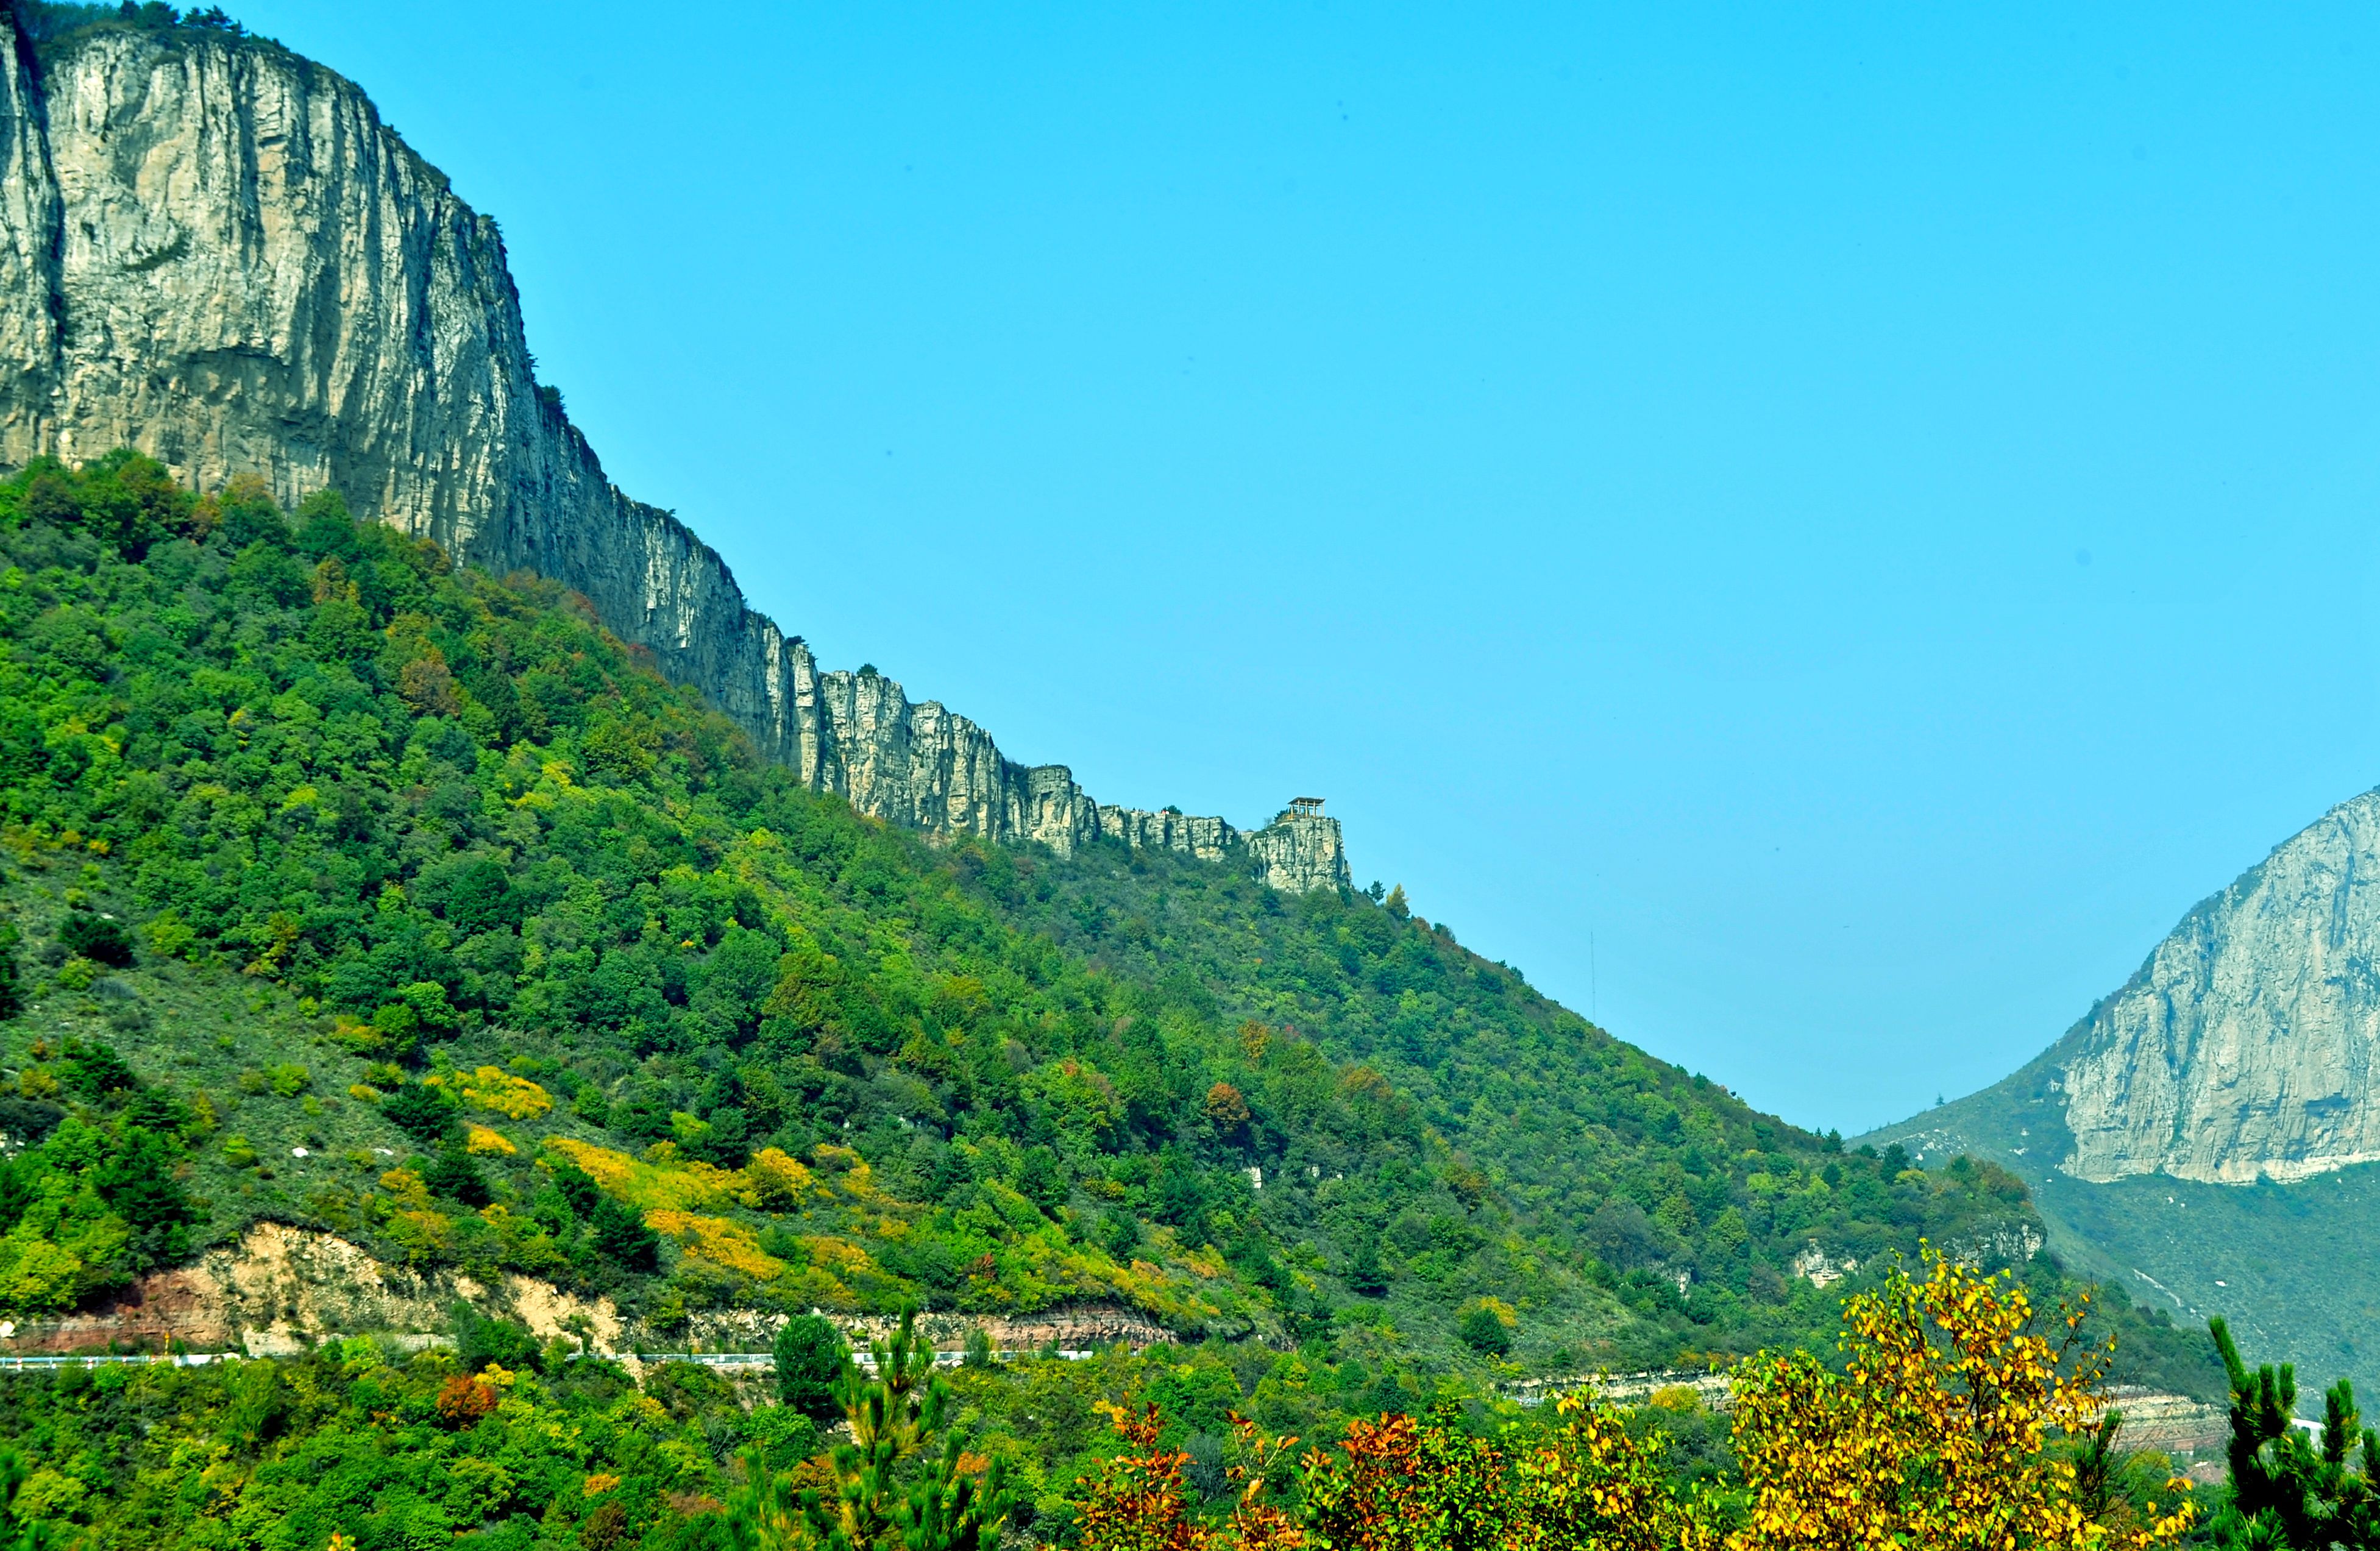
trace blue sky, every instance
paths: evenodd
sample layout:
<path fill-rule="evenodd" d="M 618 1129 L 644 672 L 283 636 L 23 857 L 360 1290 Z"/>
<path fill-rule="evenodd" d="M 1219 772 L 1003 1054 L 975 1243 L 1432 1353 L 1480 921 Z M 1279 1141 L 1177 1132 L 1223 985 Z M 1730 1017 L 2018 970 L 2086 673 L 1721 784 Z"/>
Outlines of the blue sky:
<path fill-rule="evenodd" d="M 1012 757 L 1067 763 L 1101 800 L 1264 820 L 1292 794 L 1326 794 L 1362 880 L 1403 881 L 1420 911 L 1628 1037 L 1803 1123 L 1858 1131 L 2004 1075 L 2122 981 L 2184 911 L 2331 805 L 2380 782 L 2372 521 L 2380 490 L 2380 21 L 2350 6 L 1148 6 L 346 5 L 252 0 L 241 19 L 347 74 L 506 236 L 536 353 L 624 489 L 677 511 L 725 554 L 758 603 L 841 667 L 866 662 L 992 728 Z"/>

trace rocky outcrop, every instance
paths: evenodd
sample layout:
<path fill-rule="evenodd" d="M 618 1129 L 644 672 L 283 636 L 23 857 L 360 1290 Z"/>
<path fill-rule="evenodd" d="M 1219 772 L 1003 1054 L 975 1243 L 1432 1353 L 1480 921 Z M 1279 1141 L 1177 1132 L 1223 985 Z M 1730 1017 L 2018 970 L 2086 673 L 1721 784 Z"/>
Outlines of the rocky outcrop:
<path fill-rule="evenodd" d="M 1687 1397 L 1695 1408 L 1724 1414 L 1733 1411 L 1733 1372 L 1677 1369 L 1616 1374 L 1606 1373 L 1533 1377 L 1500 1386 L 1502 1393 L 1523 1405 L 1538 1405 L 1569 1394 L 1590 1394 L 1606 1402 L 1626 1406 L 1650 1405 L 1673 1411 L 1688 1409 Z M 2225 1412 L 2181 1394 L 2134 1385 L 2111 1385 L 2105 1390 L 2108 1402 L 2124 1413 L 2120 1436 L 2125 1448 L 2175 1454 L 2213 1454 L 2220 1452 L 2229 1434 Z"/>
<path fill-rule="evenodd" d="M 1622 1406 L 1657 1405 L 1665 1410 L 1685 1410 L 1694 1407 L 1723 1414 L 1732 1409 L 1732 1375 L 1727 1371 L 1673 1369 L 1622 1373 L 1573 1374 L 1526 1378 L 1500 1385 L 1500 1391 L 1522 1405 L 1536 1406 L 1571 1394 L 1590 1395 L 1606 1402 Z"/>
<path fill-rule="evenodd" d="M 2089 1181 L 2156 1172 L 2218 1183 L 2299 1180 L 2380 1156 L 2380 792 L 2343 803 L 2194 911 L 2154 951 L 2140 971 L 2063 1042 L 2056 1084 L 2072 1140 L 2063 1170 Z"/>
<path fill-rule="evenodd" d="M 1830 1255 L 1814 1241 L 1794 1256 L 1788 1267 L 1791 1274 L 1807 1280 L 1822 1290 L 1857 1272 L 1861 1262 L 1847 1254 L 1838 1258 Z"/>
<path fill-rule="evenodd" d="M 606 624 L 747 728 L 763 751 L 866 813 L 935 833 L 1041 842 L 1065 854 L 1099 836 L 1242 861 L 1285 890 L 1341 886 L 1348 878 L 1335 819 L 1245 835 L 1221 820 L 1101 806 L 1060 766 L 1011 761 L 980 726 L 872 673 L 820 672 L 804 642 L 749 608 L 721 558 L 674 516 L 618 491 L 552 391 L 537 382 L 500 234 L 388 127 L 352 82 L 270 43 L 207 30 L 102 25 L 60 41 L 37 63 L 11 8 L 12 52 L 0 88 L 0 464 L 17 467 L 41 453 L 77 460 L 131 444 L 204 489 L 243 471 L 263 474 L 285 502 L 324 487 L 491 571 L 533 570 L 584 593 Z"/>
<path fill-rule="evenodd" d="M 242 1351 L 257 1356 L 288 1355 L 334 1337 L 371 1333 L 417 1346 L 449 1332 L 457 1303 L 518 1319 L 541 1339 L 582 1340 L 598 1352 L 622 1350 L 631 1335 L 608 1299 L 584 1300 L 532 1278 L 508 1274 L 497 1287 L 443 1269 L 420 1272 L 382 1264 L 360 1247 L 334 1236 L 268 1222 L 250 1227 L 237 1244 L 212 1250 L 189 1266 L 155 1274 L 99 1304 L 54 1320 L 15 1322 L 0 1327 L 0 1351 L 11 1354 L 82 1351 L 121 1346 Z"/>
<path fill-rule="evenodd" d="M 416 1349 L 447 1339 L 457 1303 L 518 1321 L 542 1340 L 563 1339 L 601 1355 L 661 1351 L 765 1351 L 785 1315 L 755 1309 L 714 1310 L 695 1315 L 688 1328 L 660 1331 L 623 1318 L 609 1299 L 586 1300 L 535 1278 L 510 1273 L 492 1286 L 448 1269 L 416 1270 L 382 1263 L 358 1245 L 325 1233 L 265 1221 L 250 1227 L 237 1243 L 212 1250 L 192 1266 L 156 1274 L 92 1306 L 50 1321 L 0 1322 L 0 1356 L 83 1352 L 104 1350 L 241 1351 L 252 1356 L 287 1356 L 339 1337 L 369 1335 Z M 1088 1350 L 1122 1343 L 1137 1348 L 1174 1342 L 1179 1337 L 1144 1316 L 1115 1305 L 1089 1304 L 1037 1314 L 975 1316 L 928 1313 L 918 1328 L 937 1350 L 958 1352 L 979 1327 L 999 1351 Z M 898 1321 L 879 1316 L 842 1315 L 834 1319 L 856 1347 L 889 1338 Z"/>
<path fill-rule="evenodd" d="M 2119 1436 L 2124 1448 L 2168 1454 L 2219 1458 L 2229 1437 L 2227 1410 L 2177 1393 L 2134 1385 L 2111 1385 L 2107 1393 L 2111 1409 L 2121 1411 L 2123 1420 Z"/>
<path fill-rule="evenodd" d="M 1270 826 L 1246 836 L 1248 847 L 1257 859 L 1258 874 L 1278 890 L 1297 892 L 1348 884 L 1350 874 L 1338 821 L 1322 816 L 1319 811 L 1303 812 L 1293 809 L 1278 815 Z"/>
<path fill-rule="evenodd" d="M 941 1353 L 963 1351 L 973 1333 L 980 1329 L 996 1351 L 1026 1352 L 1049 1349 L 1079 1352 L 1122 1344 L 1136 1349 L 1178 1343 L 1183 1338 L 1146 1316 L 1114 1304 L 1088 1303 L 1031 1314 L 978 1315 L 921 1310 L 916 1329 L 928 1344 Z M 756 1309 L 732 1309 L 698 1314 L 690 1318 L 683 1341 L 702 1351 L 767 1351 L 787 1315 Z M 899 1319 L 890 1315 L 825 1315 L 840 1328 L 854 1350 L 864 1352 L 871 1342 L 888 1342 L 897 1331 Z"/>

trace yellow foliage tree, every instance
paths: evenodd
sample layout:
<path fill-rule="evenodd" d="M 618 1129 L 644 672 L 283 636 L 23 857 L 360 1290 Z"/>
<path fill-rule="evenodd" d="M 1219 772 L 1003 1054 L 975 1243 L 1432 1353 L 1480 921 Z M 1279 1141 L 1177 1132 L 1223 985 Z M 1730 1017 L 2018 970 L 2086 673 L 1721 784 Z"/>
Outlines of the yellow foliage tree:
<path fill-rule="evenodd" d="M 1515 1551 L 1717 1551 L 1721 1539 L 1701 1500 L 1680 1496 L 1654 1445 L 1625 1431 L 1625 1413 L 1597 1400 L 1570 1394 L 1558 1402 L 1562 1429 L 1540 1448 L 1521 1452 L 1514 1460 L 1512 1528 L 1505 1543 Z"/>
<path fill-rule="evenodd" d="M 1732 1551 L 1883 1551 L 1918 1545 L 1939 1551 L 2128 1551 L 2171 1543 L 2190 1526 L 2190 1506 L 2143 1526 L 2122 1515 L 2085 1509 L 2072 1465 L 2044 1448 L 2058 1437 L 2090 1435 L 2106 1403 L 2099 1386 L 2111 1350 L 2082 1339 L 2082 1304 L 2062 1311 L 2058 1340 L 2039 1335 L 2025 1290 L 1998 1277 L 1985 1277 L 1928 1249 L 1929 1278 L 1921 1284 L 1897 1269 L 1881 1288 L 1845 1301 L 1842 1374 L 1832 1373 L 1807 1353 L 1760 1356 L 1738 1371 L 1733 1438 L 1752 1502 L 1749 1521 L 1729 1539 Z"/>

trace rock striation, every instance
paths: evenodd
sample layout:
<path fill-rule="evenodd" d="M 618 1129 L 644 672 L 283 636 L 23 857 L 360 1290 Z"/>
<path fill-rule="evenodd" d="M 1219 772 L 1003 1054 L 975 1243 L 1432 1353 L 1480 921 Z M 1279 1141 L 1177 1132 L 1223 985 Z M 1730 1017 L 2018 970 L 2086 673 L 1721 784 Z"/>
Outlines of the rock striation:
<path fill-rule="evenodd" d="M 287 503 L 323 487 L 483 568 L 535 571 L 582 592 L 606 624 L 745 727 L 764 752 L 867 814 L 928 831 L 1075 848 L 1102 837 L 1240 862 L 1285 891 L 1343 887 L 1350 880 L 1336 820 L 1308 815 L 1248 834 L 1217 819 L 1103 806 L 1085 794 L 1065 767 L 1011 761 L 979 725 L 873 673 L 821 672 L 804 642 L 749 607 L 722 559 L 673 515 L 624 495 L 535 371 L 500 233 L 387 127 L 355 84 L 273 43 L 190 27 L 158 30 L 103 23 L 36 47 L 11 0 L 0 0 L 12 44 L 0 82 L 0 464 L 13 468 L 43 453 L 73 460 L 134 445 L 201 489 L 254 471 Z"/>

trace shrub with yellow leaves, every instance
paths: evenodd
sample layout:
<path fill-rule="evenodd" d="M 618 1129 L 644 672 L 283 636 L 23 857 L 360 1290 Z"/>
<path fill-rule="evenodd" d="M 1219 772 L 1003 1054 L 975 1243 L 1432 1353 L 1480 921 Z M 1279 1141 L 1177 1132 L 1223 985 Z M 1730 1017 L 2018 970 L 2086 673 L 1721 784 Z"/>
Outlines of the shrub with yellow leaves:
<path fill-rule="evenodd" d="M 749 1184 L 744 1197 L 746 1205 L 772 1211 L 785 1211 L 798 1208 L 814 1186 L 815 1178 L 808 1168 L 780 1149 L 772 1146 L 762 1148 L 749 1158 L 743 1172 Z"/>
<path fill-rule="evenodd" d="M 516 1121 L 533 1120 L 552 1109 L 552 1097 L 535 1082 L 506 1072 L 493 1065 L 483 1065 L 461 1078 L 460 1092 L 466 1101 L 478 1108 L 504 1115 Z"/>
<path fill-rule="evenodd" d="M 1985 1277 L 1928 1249 L 1928 1278 L 1920 1284 L 1897 1268 L 1880 1288 L 1845 1300 L 1841 1375 L 1804 1352 L 1759 1356 L 1738 1370 L 1733 1439 L 1752 1501 L 1749 1521 L 1729 1539 L 1734 1551 L 1813 1547 L 2075 1551 L 2134 1551 L 2175 1541 L 2192 1521 L 2190 1505 L 2146 1524 L 2084 1504 L 2074 1465 L 2046 1448 L 2062 1436 L 2089 1436 L 2107 1403 L 2100 1386 L 2111 1351 L 2081 1337 L 2083 1304 L 2059 1311 L 2056 1340 L 2040 1334 L 2025 1290 L 2000 1276 Z"/>
<path fill-rule="evenodd" d="M 1516 1551 L 1552 1551 L 1591 1547 L 1597 1551 L 1714 1551 L 1722 1543 L 1712 1514 L 1701 1499 L 1679 1493 L 1654 1443 L 1626 1431 L 1626 1413 L 1594 1398 L 1569 1394 L 1557 1402 L 1562 1427 L 1545 1446 L 1521 1452 L 1514 1462 L 1512 1529 L 1505 1542 Z"/>

